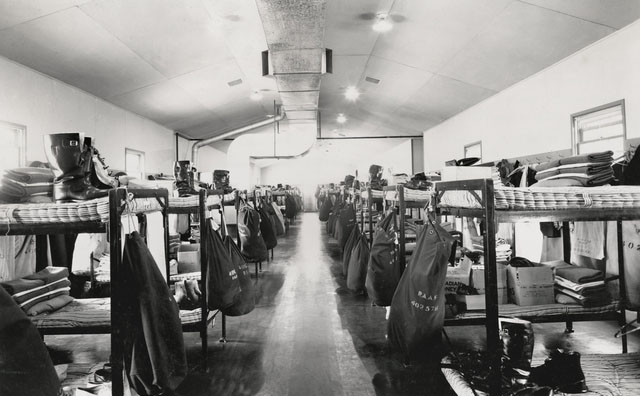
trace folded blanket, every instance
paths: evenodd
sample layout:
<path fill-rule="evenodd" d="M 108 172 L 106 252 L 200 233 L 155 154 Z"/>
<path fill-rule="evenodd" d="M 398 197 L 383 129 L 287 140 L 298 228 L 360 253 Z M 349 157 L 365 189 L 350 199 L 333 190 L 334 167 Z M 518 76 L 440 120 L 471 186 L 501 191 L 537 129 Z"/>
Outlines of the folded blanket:
<path fill-rule="evenodd" d="M 566 178 L 559 178 L 557 179 L 545 179 L 538 182 L 533 185 L 535 187 L 584 187 L 583 183 L 578 180 Z"/>
<path fill-rule="evenodd" d="M 590 187 L 602 185 L 607 183 L 614 179 L 613 169 L 606 170 L 607 171 L 592 175 L 581 173 L 565 173 L 559 174 L 545 178 L 544 180 L 567 179 L 571 179 L 581 183 L 585 187 Z"/>
<path fill-rule="evenodd" d="M 15 279 L 15 280 L 0 282 L 0 286 L 1 286 L 7 291 L 9 295 L 13 295 L 19 293 L 32 289 L 39 287 L 45 284 L 43 280 L 37 279 L 32 280 L 24 279 Z"/>
<path fill-rule="evenodd" d="M 51 299 L 38 303 L 34 305 L 26 311 L 27 315 L 34 316 L 40 314 L 49 313 L 57 310 L 67 305 L 75 299 L 68 295 L 61 295 Z"/>
<path fill-rule="evenodd" d="M 582 297 L 586 298 L 597 295 L 601 293 L 606 291 L 606 286 L 604 285 L 590 287 L 582 289 L 578 291 L 563 286 L 563 285 L 556 283 L 554 286 L 555 290 L 560 291 L 569 291 L 578 295 Z"/>
<path fill-rule="evenodd" d="M 553 160 L 551 161 L 545 162 L 540 164 L 535 167 L 536 172 L 542 172 L 549 169 L 556 168 L 561 165 L 559 160 Z"/>
<path fill-rule="evenodd" d="M 0 181 L 0 190 L 6 195 L 22 198 L 35 195 L 52 195 L 53 189 L 53 183 L 42 183 L 28 184 L 3 177 Z"/>
<path fill-rule="evenodd" d="M 580 284 L 592 282 L 604 279 L 604 275 L 601 271 L 584 267 L 573 266 L 569 267 L 563 267 L 555 269 L 555 274 L 563 278 L 572 282 Z"/>
<path fill-rule="evenodd" d="M 13 180 L 25 183 L 39 183 L 46 182 L 51 183 L 54 179 L 54 175 L 51 169 L 46 168 L 26 167 L 16 168 L 10 169 L 5 171 L 5 177 L 9 178 Z"/>
<path fill-rule="evenodd" d="M 598 152 L 575 156 L 564 158 L 560 158 L 559 161 L 560 165 L 565 165 L 570 164 L 590 162 L 613 162 L 613 151 L 604 151 L 602 152 Z"/>
<path fill-rule="evenodd" d="M 69 270 L 65 267 L 58 267 L 50 266 L 42 270 L 30 275 L 23 277 L 23 279 L 32 280 L 40 280 L 45 283 L 51 283 L 58 280 L 69 277 Z"/>
<path fill-rule="evenodd" d="M 19 304 L 22 309 L 26 312 L 31 308 L 37 304 L 41 302 L 46 301 L 59 296 L 65 295 L 69 295 L 70 291 L 69 286 L 64 288 L 56 289 L 31 299 Z"/>
<path fill-rule="evenodd" d="M 72 284 L 66 277 L 57 281 L 52 282 L 36 288 L 13 294 L 12 296 L 15 301 L 19 304 L 23 303 L 33 298 L 38 297 L 47 293 L 54 290 L 62 288 L 68 287 Z"/>
<path fill-rule="evenodd" d="M 579 304 L 585 307 L 594 307 L 608 305 L 611 301 L 611 295 L 606 291 L 588 297 L 584 297 L 567 290 L 559 290 L 555 289 L 559 292 L 556 295 L 556 302 L 563 304 Z"/>
<path fill-rule="evenodd" d="M 611 164 L 608 162 L 604 162 L 602 163 L 574 164 L 566 165 L 562 165 L 539 172 L 535 176 L 536 180 L 543 180 L 551 176 L 567 173 L 579 173 L 583 174 L 592 175 L 598 174 L 602 172 L 608 172 L 611 168 Z"/>

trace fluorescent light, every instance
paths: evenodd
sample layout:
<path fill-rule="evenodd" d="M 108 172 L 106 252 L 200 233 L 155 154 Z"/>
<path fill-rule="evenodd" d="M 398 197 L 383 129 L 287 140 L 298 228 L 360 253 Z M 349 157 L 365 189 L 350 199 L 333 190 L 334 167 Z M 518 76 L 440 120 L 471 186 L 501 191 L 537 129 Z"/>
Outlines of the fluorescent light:
<path fill-rule="evenodd" d="M 383 14 L 381 13 L 377 15 L 376 21 L 372 27 L 373 30 L 377 32 L 386 32 L 392 29 L 393 25 L 387 20 L 387 14 Z"/>
<path fill-rule="evenodd" d="M 346 122 L 347 120 L 346 116 L 343 114 L 341 113 L 337 116 L 336 121 L 341 124 L 342 124 Z"/>
<path fill-rule="evenodd" d="M 259 91 L 255 91 L 250 95 L 250 99 L 254 101 L 258 101 L 262 99 L 262 95 Z"/>
<path fill-rule="evenodd" d="M 345 93 L 345 97 L 349 100 L 354 101 L 360 96 L 360 93 L 355 86 L 350 86 L 346 89 Z"/>

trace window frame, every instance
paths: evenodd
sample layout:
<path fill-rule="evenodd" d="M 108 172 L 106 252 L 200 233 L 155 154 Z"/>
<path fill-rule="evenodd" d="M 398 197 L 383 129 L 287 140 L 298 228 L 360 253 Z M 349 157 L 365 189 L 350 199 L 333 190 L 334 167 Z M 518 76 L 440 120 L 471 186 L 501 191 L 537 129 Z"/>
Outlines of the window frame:
<path fill-rule="evenodd" d="M 572 155 L 578 155 L 578 145 L 581 143 L 585 143 L 603 141 L 616 139 L 620 136 L 601 138 L 602 139 L 593 140 L 579 141 L 577 126 L 577 122 L 578 118 L 594 113 L 619 106 L 621 111 L 622 121 L 622 129 L 623 151 L 627 149 L 628 142 L 627 138 L 626 119 L 625 99 L 621 99 L 575 113 L 571 114 L 570 119 L 571 126 L 572 150 Z"/>
<path fill-rule="evenodd" d="M 18 163 L 15 167 L 23 167 L 27 166 L 26 154 L 27 148 L 27 129 L 26 125 L 16 124 L 16 123 L 0 120 L 0 127 L 9 129 L 18 130 L 20 134 L 20 146 L 19 150 Z"/>
<path fill-rule="evenodd" d="M 141 171 L 140 179 L 145 179 L 146 173 L 146 163 L 145 152 L 140 150 L 125 147 L 125 172 L 128 176 L 132 176 L 127 168 L 127 162 L 128 164 L 127 158 L 129 154 L 137 155 L 141 160 L 141 167 L 140 171 Z"/>

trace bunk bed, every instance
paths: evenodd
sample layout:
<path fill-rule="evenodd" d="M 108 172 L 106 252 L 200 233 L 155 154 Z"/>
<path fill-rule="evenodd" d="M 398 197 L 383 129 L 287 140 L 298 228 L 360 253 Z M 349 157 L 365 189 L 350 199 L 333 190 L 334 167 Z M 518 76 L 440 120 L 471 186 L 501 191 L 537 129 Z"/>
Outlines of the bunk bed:
<path fill-rule="evenodd" d="M 209 190 L 201 189 L 197 195 L 193 195 L 182 197 L 169 197 L 168 201 L 167 214 L 173 214 L 177 215 L 184 214 L 190 217 L 189 224 L 191 221 L 191 215 L 197 214 L 200 244 L 207 240 L 207 233 L 210 229 L 207 223 L 207 219 L 211 217 L 210 211 L 221 208 L 221 204 L 224 200 L 224 190 Z M 207 328 L 210 318 L 210 314 L 207 304 L 206 287 L 203 283 L 201 287 L 200 308 L 200 320 L 199 324 L 194 324 L 187 327 L 183 327 L 183 331 L 192 331 L 200 333 L 201 341 L 201 349 L 203 365 L 205 371 L 207 366 L 207 355 L 208 343 Z M 207 255 L 207 249 L 201 246 L 199 250 L 200 254 L 200 272 L 195 272 L 169 275 L 169 283 L 173 283 L 186 280 L 194 280 L 201 281 L 207 279 L 207 264 L 209 259 Z M 168 231 L 168 227 L 165 227 L 165 241 L 169 241 Z M 170 274 L 168 256 L 167 258 L 167 274 Z M 165 245 L 165 252 L 169 252 L 168 246 Z"/>
<path fill-rule="evenodd" d="M 576 188 L 515 188 L 495 185 L 492 179 L 437 182 L 435 189 L 434 208 L 438 214 L 484 219 L 487 228 L 484 234 L 485 275 L 486 291 L 485 298 L 486 308 L 484 312 L 460 314 L 455 318 L 445 320 L 445 325 L 484 325 L 486 329 L 487 348 L 492 372 L 489 381 L 490 395 L 500 395 L 500 361 L 501 351 L 498 320 L 499 315 L 522 318 L 534 322 L 566 322 L 569 331 L 573 321 L 613 320 L 622 326 L 626 323 L 625 310 L 626 287 L 624 276 L 624 262 L 621 220 L 640 220 L 640 188 L 627 186 Z M 499 305 L 497 291 L 496 236 L 497 224 L 504 223 L 553 221 L 564 223 L 564 248 L 565 261 L 569 263 L 568 221 L 616 221 L 619 258 L 618 269 L 619 299 L 605 306 L 588 308 L 577 305 L 552 304 L 521 307 L 513 304 Z M 627 340 L 624 333 L 621 338 L 622 353 L 627 353 Z"/>
<path fill-rule="evenodd" d="M 372 238 L 374 230 L 374 223 L 378 220 L 374 215 L 377 211 L 378 205 L 382 206 L 384 194 L 382 190 L 373 190 L 369 187 L 365 190 L 361 191 L 361 198 L 362 202 L 361 211 L 362 209 L 361 215 L 363 227 L 363 231 L 368 239 L 371 248 Z M 369 226 L 365 232 L 365 225 Z"/>
<path fill-rule="evenodd" d="M 0 232 L 6 235 L 42 235 L 62 233 L 108 233 L 110 248 L 110 270 L 112 279 L 116 279 L 111 285 L 110 298 L 94 299 L 77 299 L 59 310 L 46 315 L 37 315 L 31 318 L 34 324 L 42 334 L 90 334 L 105 333 L 111 335 L 112 395 L 120 396 L 124 394 L 123 379 L 123 311 L 124 304 L 122 291 L 118 288 L 122 256 L 122 216 L 159 211 L 162 211 L 165 228 L 167 224 L 167 215 L 168 193 L 163 189 L 142 189 L 128 190 L 124 188 L 110 190 L 107 197 L 75 203 L 17 204 L 0 205 Z M 199 310 L 179 313 L 184 328 L 200 324 L 201 315 Z"/>

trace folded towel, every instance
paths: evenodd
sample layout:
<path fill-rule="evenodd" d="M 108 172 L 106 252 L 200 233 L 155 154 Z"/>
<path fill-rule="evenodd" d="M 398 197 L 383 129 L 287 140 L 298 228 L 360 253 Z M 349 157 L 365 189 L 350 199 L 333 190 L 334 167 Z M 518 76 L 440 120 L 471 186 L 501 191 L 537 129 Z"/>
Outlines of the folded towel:
<path fill-rule="evenodd" d="M 42 183 L 28 184 L 3 177 L 0 181 L 0 190 L 7 195 L 21 198 L 36 195 L 52 195 L 53 189 L 53 183 Z"/>
<path fill-rule="evenodd" d="M 7 291 L 9 295 L 13 295 L 24 291 L 36 288 L 45 284 L 43 280 L 37 279 L 32 280 L 24 279 L 17 279 L 9 281 L 1 282 L 0 281 L 0 285 Z"/>
<path fill-rule="evenodd" d="M 23 303 L 31 299 L 45 294 L 51 291 L 62 288 L 68 287 L 72 284 L 66 277 L 57 281 L 52 282 L 39 287 L 38 287 L 18 293 L 12 295 L 13 299 L 19 304 Z"/>
<path fill-rule="evenodd" d="M 67 278 L 69 277 L 69 270 L 65 267 L 57 267 L 51 266 L 44 269 L 33 274 L 23 277 L 23 279 L 32 280 L 41 280 L 45 283 L 51 283 L 60 279 Z"/>
<path fill-rule="evenodd" d="M 559 178 L 557 179 L 545 179 L 537 182 L 531 186 L 535 187 L 584 187 L 583 183 L 578 180 L 565 178 Z"/>
<path fill-rule="evenodd" d="M 51 169 L 46 168 L 26 167 L 16 168 L 10 169 L 5 171 L 5 176 L 16 181 L 27 183 L 39 183 L 46 182 L 51 183 L 54 179 L 54 175 Z"/>
<path fill-rule="evenodd" d="M 59 296 L 65 295 L 69 295 L 70 289 L 69 287 L 65 287 L 48 292 L 40 296 L 31 299 L 24 302 L 20 304 L 20 307 L 26 312 L 32 307 L 41 302 L 46 301 Z"/>
<path fill-rule="evenodd" d="M 602 271 L 597 270 L 589 268 L 574 266 L 569 267 L 565 267 L 557 268 L 555 270 L 556 275 L 575 283 L 582 284 L 596 281 L 604 279 L 604 275 Z"/>
<path fill-rule="evenodd" d="M 34 316 L 40 314 L 49 313 L 57 310 L 67 305 L 75 299 L 68 295 L 61 295 L 51 299 L 38 303 L 34 305 L 26 311 L 27 315 Z"/>
<path fill-rule="evenodd" d="M 592 162 L 613 162 L 613 151 L 604 151 L 602 152 L 598 152 L 575 156 L 564 158 L 559 159 L 560 165 L 565 165 L 570 164 Z"/>

